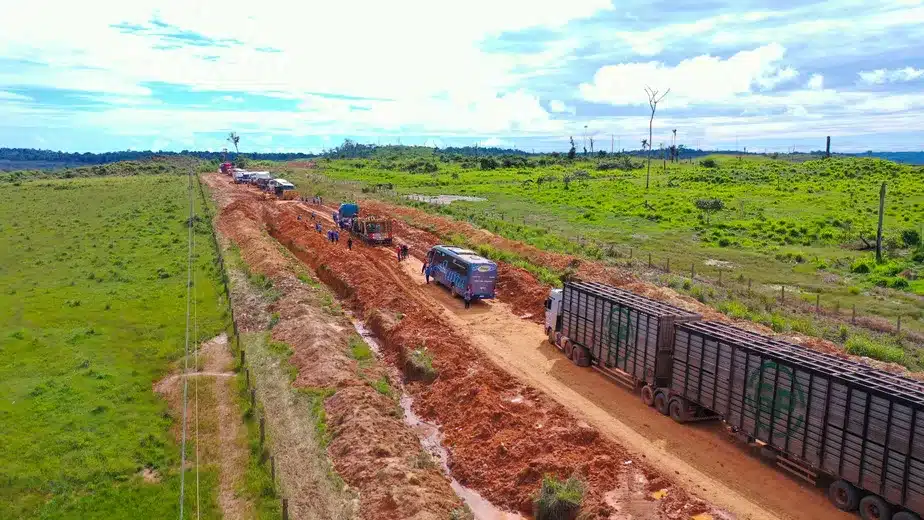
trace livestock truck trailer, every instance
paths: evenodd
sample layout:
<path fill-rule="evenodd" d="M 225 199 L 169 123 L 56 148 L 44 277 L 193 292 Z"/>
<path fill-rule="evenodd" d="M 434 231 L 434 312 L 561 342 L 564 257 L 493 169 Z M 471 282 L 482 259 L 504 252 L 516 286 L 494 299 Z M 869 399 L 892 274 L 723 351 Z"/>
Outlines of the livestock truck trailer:
<path fill-rule="evenodd" d="M 600 283 L 569 282 L 561 289 L 553 289 L 546 301 L 546 332 L 550 341 L 578 366 L 589 366 L 638 392 L 645 403 L 679 422 L 711 419 L 720 420 L 741 439 L 762 446 L 762 453 L 773 458 L 779 467 L 812 484 L 828 483 L 828 496 L 834 506 L 845 511 L 858 511 L 864 520 L 919 520 L 924 511 L 924 383 L 859 363 L 713 321 L 704 321 L 697 314 Z"/>

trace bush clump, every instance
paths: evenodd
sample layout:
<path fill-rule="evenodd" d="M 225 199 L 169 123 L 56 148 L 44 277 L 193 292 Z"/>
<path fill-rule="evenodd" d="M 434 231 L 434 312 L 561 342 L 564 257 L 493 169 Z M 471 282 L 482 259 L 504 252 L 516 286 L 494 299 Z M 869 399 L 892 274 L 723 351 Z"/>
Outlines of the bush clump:
<path fill-rule="evenodd" d="M 905 360 L 905 353 L 900 347 L 881 343 L 865 336 L 859 335 L 853 335 L 847 341 L 845 347 L 847 352 L 852 355 L 863 356 L 886 362 L 901 363 Z"/>
<path fill-rule="evenodd" d="M 534 515 L 536 520 L 574 520 L 578 514 L 585 490 L 584 482 L 574 476 L 562 481 L 551 475 L 544 475 L 538 495 L 534 500 Z"/>

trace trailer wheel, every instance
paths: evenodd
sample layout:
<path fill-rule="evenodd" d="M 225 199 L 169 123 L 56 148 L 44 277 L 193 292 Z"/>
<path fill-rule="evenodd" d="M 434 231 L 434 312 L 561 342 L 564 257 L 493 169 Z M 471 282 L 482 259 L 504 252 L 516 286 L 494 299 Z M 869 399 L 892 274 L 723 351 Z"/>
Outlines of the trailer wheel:
<path fill-rule="evenodd" d="M 589 351 L 586 347 L 582 346 L 576 346 L 572 348 L 572 360 L 575 365 L 581 367 L 586 367 L 590 366 L 590 355 Z"/>
<path fill-rule="evenodd" d="M 685 404 L 680 398 L 675 398 L 669 401 L 669 414 L 672 419 L 679 423 L 683 423 L 689 420 Z"/>
<path fill-rule="evenodd" d="M 640 395 L 643 402 L 649 407 L 653 406 L 655 401 L 654 392 L 651 386 L 647 384 L 641 388 Z"/>
<path fill-rule="evenodd" d="M 568 359 L 571 359 L 573 348 L 572 342 L 567 338 L 562 340 L 563 351 L 565 355 Z"/>
<path fill-rule="evenodd" d="M 890 520 L 893 518 L 891 505 L 877 495 L 870 494 L 864 497 L 859 504 L 860 515 L 863 520 Z"/>
<path fill-rule="evenodd" d="M 828 495 L 831 502 L 839 509 L 850 512 L 856 510 L 859 505 L 860 499 L 858 490 L 851 484 L 842 479 L 834 482 L 830 485 Z"/>
<path fill-rule="evenodd" d="M 667 397 L 664 392 L 659 391 L 654 394 L 654 405 L 657 410 L 664 415 L 669 415 L 669 402 Z"/>
<path fill-rule="evenodd" d="M 892 520 L 920 520 L 920 517 L 917 515 L 908 511 L 902 511 L 893 515 Z"/>

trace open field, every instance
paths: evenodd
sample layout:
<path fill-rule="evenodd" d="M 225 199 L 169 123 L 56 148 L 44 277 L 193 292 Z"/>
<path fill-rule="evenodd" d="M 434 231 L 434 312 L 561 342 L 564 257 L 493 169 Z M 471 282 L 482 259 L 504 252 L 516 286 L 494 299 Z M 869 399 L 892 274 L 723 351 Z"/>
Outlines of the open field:
<path fill-rule="evenodd" d="M 638 160 L 603 159 L 566 164 L 553 158 L 497 159 L 497 168 L 485 170 L 473 158 L 454 160 L 438 157 L 322 160 L 320 171 L 277 165 L 275 169 L 308 191 L 315 190 L 336 198 L 378 198 L 467 221 L 494 233 L 550 251 L 564 252 L 641 272 L 648 268 L 648 254 L 654 267 L 664 274 L 661 282 L 689 292 L 694 297 L 718 305 L 723 301 L 678 278 L 694 273 L 697 280 L 744 290 L 750 285 L 767 300 L 779 299 L 782 286 L 789 304 L 814 309 L 815 303 L 827 315 L 849 321 L 854 305 L 858 316 L 877 319 L 874 330 L 894 330 L 901 315 L 903 331 L 924 332 L 921 226 L 924 221 L 924 188 L 920 168 L 864 158 L 818 160 L 797 164 L 761 157 L 715 157 L 714 168 L 699 164 L 652 162 L 651 189 L 645 190 L 645 171 Z M 885 221 L 885 263 L 876 266 L 863 241 L 874 243 L 879 185 L 888 182 Z M 405 199 L 411 194 L 476 196 L 486 200 L 436 205 Z M 771 311 L 755 304 L 749 313 L 754 320 L 771 325 Z M 697 206 L 711 207 L 707 201 L 719 199 L 721 209 L 705 210 Z"/>
<path fill-rule="evenodd" d="M 180 425 L 172 419 L 166 402 L 151 389 L 177 362 L 183 354 L 186 304 L 187 178 L 178 174 L 36 181 L 0 185 L 0 396 L 0 482 L 0 518 L 166 518 L 177 515 L 180 449 L 175 435 Z M 219 303 L 219 283 L 207 224 L 197 221 L 196 286 L 199 339 L 206 340 L 225 328 L 226 317 Z M 217 494 L 218 471 L 213 464 L 200 468 L 202 513 L 205 518 L 219 517 Z M 195 515 L 194 479 L 191 466 L 187 476 L 187 511 Z M 213 398 L 203 389 L 203 404 Z M 188 443 L 188 453 L 192 455 L 195 443 Z"/>

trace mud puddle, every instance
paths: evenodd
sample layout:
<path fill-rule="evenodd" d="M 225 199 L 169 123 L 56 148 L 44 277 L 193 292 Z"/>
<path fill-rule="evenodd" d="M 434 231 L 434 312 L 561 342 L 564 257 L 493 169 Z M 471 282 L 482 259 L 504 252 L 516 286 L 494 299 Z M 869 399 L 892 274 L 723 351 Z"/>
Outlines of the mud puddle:
<path fill-rule="evenodd" d="M 503 510 L 495 506 L 475 491 L 462 485 L 452 476 L 448 464 L 448 451 L 443 447 L 442 440 L 443 436 L 438 426 L 423 420 L 412 410 L 413 399 L 406 393 L 400 383 L 402 375 L 389 364 L 389 368 L 393 373 L 394 386 L 400 390 L 400 405 L 404 412 L 403 417 L 404 421 L 417 436 L 423 448 L 431 455 L 438 459 L 443 472 L 450 480 L 450 486 L 457 496 L 466 504 L 473 514 L 475 520 L 526 520 L 521 515 Z M 352 313 L 346 312 L 348 317 L 359 335 L 375 353 L 381 358 L 382 348 L 374 334 L 359 320 Z"/>

